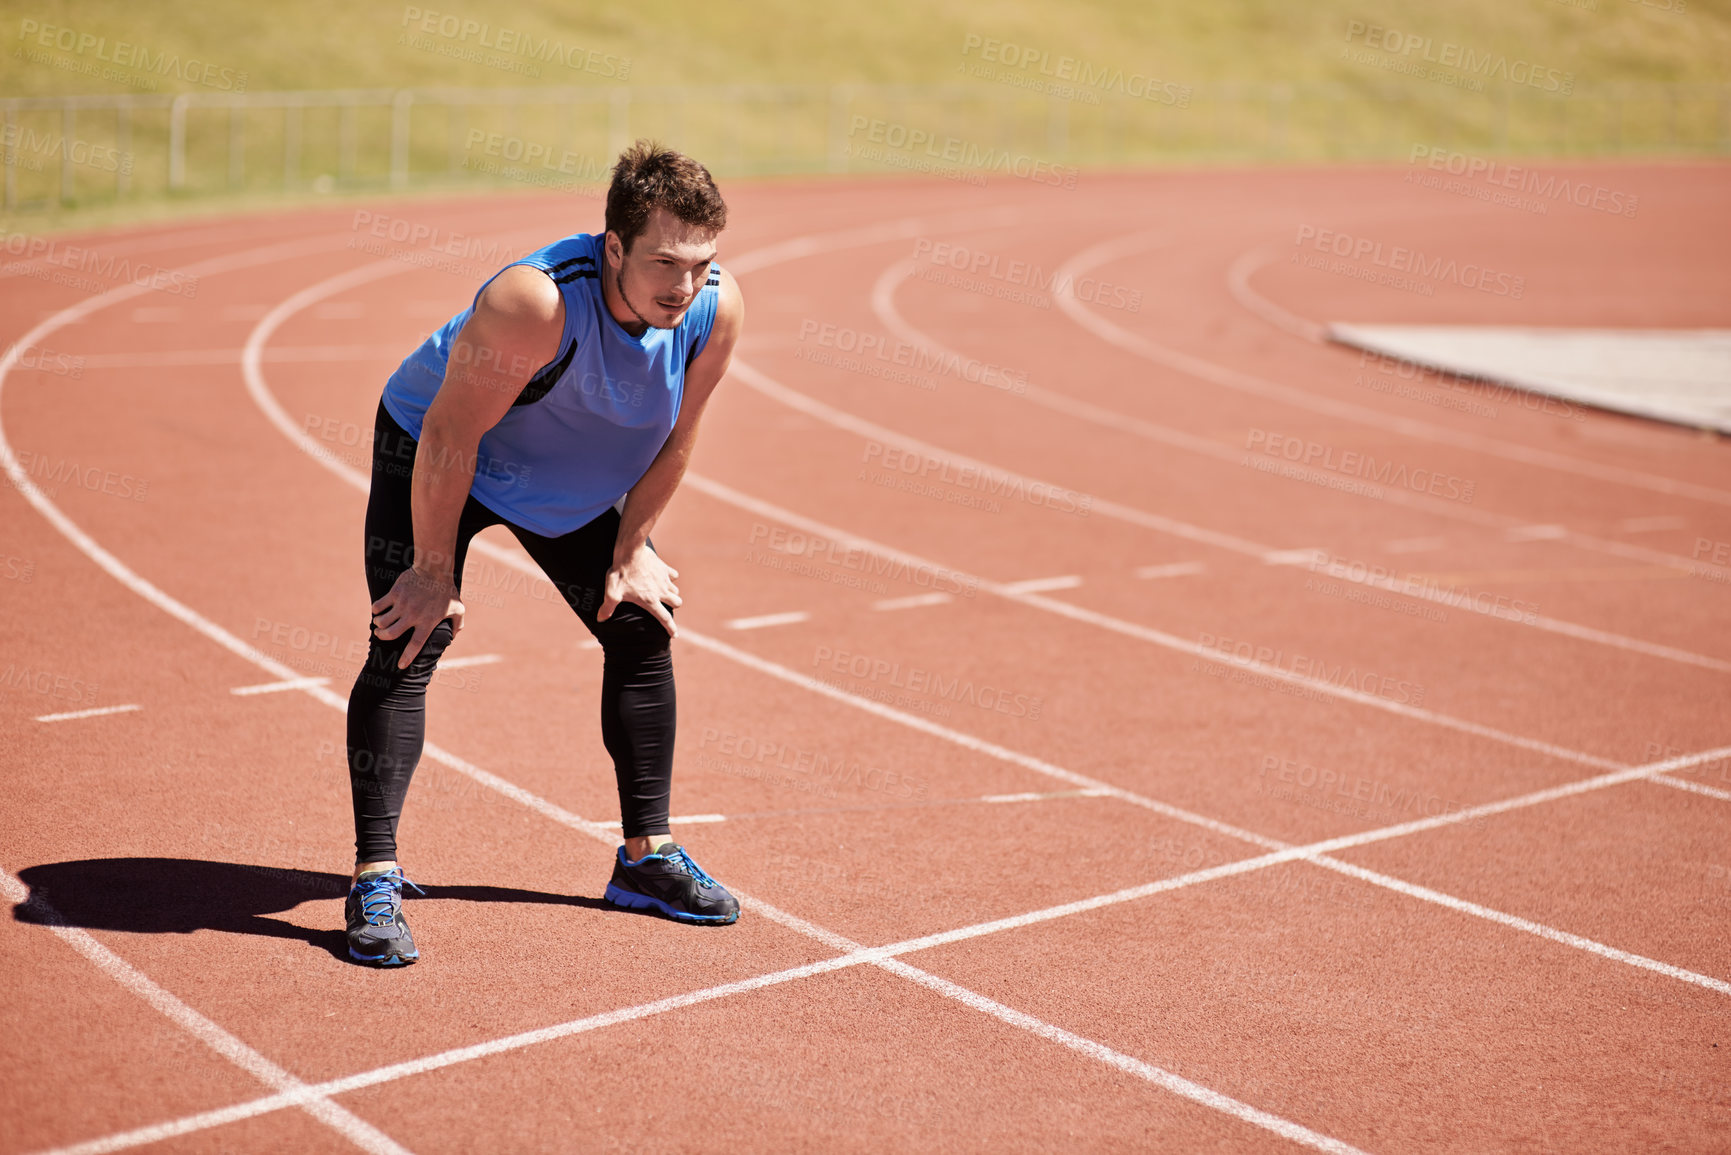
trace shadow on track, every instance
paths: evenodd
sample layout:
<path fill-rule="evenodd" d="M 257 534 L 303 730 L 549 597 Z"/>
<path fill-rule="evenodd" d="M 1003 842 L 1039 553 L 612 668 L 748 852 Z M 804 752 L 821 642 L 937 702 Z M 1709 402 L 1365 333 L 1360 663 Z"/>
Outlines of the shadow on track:
<path fill-rule="evenodd" d="M 350 881 L 341 875 L 295 869 L 190 859 L 162 858 L 113 858 L 52 863 L 25 868 L 17 874 L 31 889 L 30 897 L 12 908 L 17 922 L 143 933 L 189 933 L 202 929 L 305 941 L 347 961 L 346 941 L 342 929 L 311 929 L 270 917 L 308 901 L 344 898 Z M 617 909 L 597 898 L 479 885 L 423 885 L 425 898 L 406 891 L 406 901 L 451 900 L 475 902 L 514 902 L 572 906 L 611 911 Z"/>

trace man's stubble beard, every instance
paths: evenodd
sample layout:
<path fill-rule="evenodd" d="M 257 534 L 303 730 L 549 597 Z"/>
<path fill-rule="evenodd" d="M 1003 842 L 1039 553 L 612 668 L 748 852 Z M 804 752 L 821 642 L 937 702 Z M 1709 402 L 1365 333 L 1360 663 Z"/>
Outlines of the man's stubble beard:
<path fill-rule="evenodd" d="M 615 274 L 616 287 L 622 300 L 636 319 L 650 328 L 670 330 L 677 327 L 679 323 L 683 318 L 683 309 L 680 314 L 671 324 L 663 325 L 656 325 L 641 313 L 630 300 L 626 290 L 624 279 L 624 266 L 623 261 Z"/>

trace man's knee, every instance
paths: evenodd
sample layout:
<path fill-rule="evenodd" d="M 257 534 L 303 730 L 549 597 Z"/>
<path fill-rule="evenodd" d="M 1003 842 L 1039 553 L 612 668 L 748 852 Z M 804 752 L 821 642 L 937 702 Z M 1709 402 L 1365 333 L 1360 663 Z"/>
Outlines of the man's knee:
<path fill-rule="evenodd" d="M 380 639 L 375 633 L 370 636 L 368 655 L 361 676 L 362 683 L 379 690 L 403 687 L 422 689 L 429 683 L 444 651 L 454 638 L 454 628 L 448 619 L 441 622 L 434 628 L 425 644 L 407 668 L 398 667 L 413 634 L 389 640 Z"/>
<path fill-rule="evenodd" d="M 593 632 L 607 655 L 637 655 L 646 656 L 670 650 L 670 636 L 658 620 L 646 610 L 632 603 L 618 605 L 608 620 L 597 622 Z"/>

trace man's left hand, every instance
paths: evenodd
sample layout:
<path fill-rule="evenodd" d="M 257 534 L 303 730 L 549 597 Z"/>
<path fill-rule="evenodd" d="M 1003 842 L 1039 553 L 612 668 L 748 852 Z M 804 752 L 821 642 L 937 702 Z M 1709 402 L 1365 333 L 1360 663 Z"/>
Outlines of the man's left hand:
<path fill-rule="evenodd" d="M 679 575 L 646 545 L 641 546 L 623 563 L 615 562 L 606 575 L 604 601 L 597 614 L 598 621 L 607 621 L 619 605 L 628 602 L 641 606 L 657 619 L 670 636 L 677 637 L 677 630 L 668 607 L 678 608 L 682 603 L 674 579 Z"/>

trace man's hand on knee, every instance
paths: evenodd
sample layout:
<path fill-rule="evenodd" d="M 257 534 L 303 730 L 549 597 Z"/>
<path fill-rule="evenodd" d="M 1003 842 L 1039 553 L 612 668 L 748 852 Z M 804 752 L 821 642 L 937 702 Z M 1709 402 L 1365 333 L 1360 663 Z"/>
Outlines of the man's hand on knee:
<path fill-rule="evenodd" d="M 677 630 L 669 607 L 678 608 L 682 603 L 674 580 L 679 574 L 644 544 L 622 562 L 616 558 L 606 576 L 604 601 L 597 614 L 597 621 L 608 621 L 619 604 L 627 602 L 641 606 L 657 619 L 670 636 L 677 636 Z"/>
<path fill-rule="evenodd" d="M 462 630 L 465 608 L 450 578 L 423 574 L 412 568 L 399 575 L 391 590 L 372 605 L 374 633 L 380 640 L 389 641 L 412 631 L 398 663 L 398 669 L 406 669 L 418 655 L 436 626 L 448 617 L 452 622 L 454 634 Z"/>

